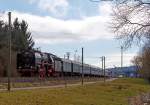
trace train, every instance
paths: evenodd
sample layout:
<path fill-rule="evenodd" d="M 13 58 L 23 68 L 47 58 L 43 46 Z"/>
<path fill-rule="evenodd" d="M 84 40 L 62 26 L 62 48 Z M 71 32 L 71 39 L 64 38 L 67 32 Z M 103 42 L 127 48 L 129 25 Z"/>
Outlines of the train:
<path fill-rule="evenodd" d="M 39 51 L 31 50 L 27 50 L 29 51 L 24 51 L 17 54 L 17 70 L 21 76 L 37 76 L 40 78 L 50 77 L 63 76 L 81 76 L 82 74 L 85 76 L 94 76 L 98 77 L 109 76 L 108 70 L 107 72 L 106 70 L 104 75 L 104 71 L 99 67 L 98 67 L 88 64 L 83 63 L 83 66 L 81 62 L 79 62 L 67 59 L 61 58 L 51 53 L 48 53 Z"/>

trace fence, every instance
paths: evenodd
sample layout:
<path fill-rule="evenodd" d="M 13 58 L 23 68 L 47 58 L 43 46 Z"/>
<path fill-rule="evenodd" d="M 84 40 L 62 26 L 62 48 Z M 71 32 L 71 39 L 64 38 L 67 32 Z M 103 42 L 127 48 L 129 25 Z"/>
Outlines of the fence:
<path fill-rule="evenodd" d="M 64 85 L 65 87 L 68 84 L 80 84 L 82 79 L 81 78 L 80 76 L 71 77 L 67 76 L 69 77 L 57 77 L 45 78 L 41 78 L 43 79 L 36 77 L 12 77 L 11 80 L 11 88 L 18 88 L 33 87 L 48 86 Z M 0 89 L 7 89 L 7 85 L 8 79 L 6 77 L 4 78 L 1 77 L 0 80 Z M 96 77 L 84 77 L 84 82 L 100 81 L 104 80 L 102 79 L 104 78 Z"/>

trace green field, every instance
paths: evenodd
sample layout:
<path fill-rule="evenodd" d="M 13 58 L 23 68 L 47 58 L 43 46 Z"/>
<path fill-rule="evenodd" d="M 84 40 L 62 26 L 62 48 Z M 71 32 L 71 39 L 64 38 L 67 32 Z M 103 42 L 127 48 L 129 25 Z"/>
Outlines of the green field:
<path fill-rule="evenodd" d="M 127 101 L 129 97 L 137 95 L 137 94 L 150 91 L 150 86 L 147 82 L 142 79 L 119 79 L 112 82 L 103 83 L 99 83 L 81 86 L 77 86 L 64 88 L 46 89 L 25 90 L 14 91 L 9 93 L 10 92 L 0 92 L 0 105 L 127 105 L 128 101 Z"/>

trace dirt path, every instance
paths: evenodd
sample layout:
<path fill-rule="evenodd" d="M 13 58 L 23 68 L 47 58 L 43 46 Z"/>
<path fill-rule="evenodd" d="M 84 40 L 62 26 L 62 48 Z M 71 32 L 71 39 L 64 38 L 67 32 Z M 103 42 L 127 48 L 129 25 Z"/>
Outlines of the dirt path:
<path fill-rule="evenodd" d="M 30 87 L 16 88 L 11 88 L 11 91 L 24 90 L 28 90 L 37 89 L 41 89 L 54 88 L 61 88 L 66 87 L 70 86 L 68 87 L 73 86 L 77 86 L 81 85 L 81 81 L 80 83 L 68 84 L 55 85 L 51 86 L 46 86 L 34 87 Z M 96 81 L 94 82 L 84 82 L 84 85 L 92 84 L 100 82 L 104 82 L 102 81 Z M 106 82 L 112 81 L 118 79 L 116 78 L 109 78 L 111 79 L 107 79 Z M 3 91 L 7 91 L 7 89 L 0 89 L 1 93 Z"/>

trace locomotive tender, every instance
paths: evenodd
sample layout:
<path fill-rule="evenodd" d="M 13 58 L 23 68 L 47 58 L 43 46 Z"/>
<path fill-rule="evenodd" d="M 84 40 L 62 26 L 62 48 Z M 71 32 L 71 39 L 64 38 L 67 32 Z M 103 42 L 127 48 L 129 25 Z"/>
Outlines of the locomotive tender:
<path fill-rule="evenodd" d="M 79 62 L 74 61 L 61 58 L 57 57 L 57 56 L 50 53 L 46 53 L 39 51 L 29 50 L 31 51 L 25 51 L 17 54 L 17 69 L 21 76 L 37 76 L 37 75 L 41 78 L 48 77 L 59 76 L 63 74 L 63 75 L 68 76 L 80 76 L 82 73 L 82 64 Z M 103 73 L 102 69 L 98 67 L 87 64 L 83 64 L 83 74 L 86 76 L 104 76 Z M 106 76 L 108 76 L 107 70 L 106 72 Z"/>

